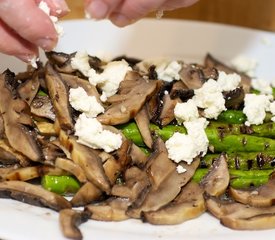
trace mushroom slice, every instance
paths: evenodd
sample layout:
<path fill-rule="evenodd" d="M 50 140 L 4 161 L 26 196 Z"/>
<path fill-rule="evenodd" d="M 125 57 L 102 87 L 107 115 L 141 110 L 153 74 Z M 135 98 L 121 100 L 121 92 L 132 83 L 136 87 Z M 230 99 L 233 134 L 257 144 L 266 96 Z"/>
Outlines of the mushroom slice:
<path fill-rule="evenodd" d="M 111 185 L 115 184 L 117 178 L 122 171 L 122 167 L 120 163 L 111 155 L 110 155 L 108 159 L 104 162 L 103 166 L 105 173 L 108 178 Z"/>
<path fill-rule="evenodd" d="M 233 198 L 238 202 L 252 206 L 257 207 L 266 207 L 271 206 L 275 204 L 275 191 L 274 193 L 275 185 L 275 179 L 270 179 L 267 183 L 257 188 L 251 190 L 247 190 L 235 189 L 231 187 L 229 188 L 229 192 L 232 198 Z"/>
<path fill-rule="evenodd" d="M 242 87 L 239 87 L 235 89 L 230 91 L 224 92 L 223 93 L 224 98 L 225 100 L 225 104 L 226 108 L 233 109 L 239 109 L 239 108 L 244 102 L 245 93 Z"/>
<path fill-rule="evenodd" d="M 201 185 L 205 191 L 205 192 L 211 196 L 218 196 L 224 193 L 226 190 L 229 184 L 230 177 L 227 165 L 227 161 L 226 156 L 225 154 L 221 154 L 214 162 L 210 168 L 208 172 L 203 178 L 201 181 Z"/>
<path fill-rule="evenodd" d="M 205 205 L 203 195 L 203 191 L 197 183 L 191 181 L 185 186 L 182 189 L 178 196 L 170 203 L 156 211 L 144 212 L 142 216 L 143 221 L 158 225 L 170 225 L 179 224 L 183 222 L 197 217 L 202 214 L 205 210 Z"/>
<path fill-rule="evenodd" d="M 265 208 L 261 208 L 247 207 L 246 205 L 242 205 L 238 210 L 234 212 L 224 216 L 222 216 L 220 220 L 223 225 L 230 228 L 238 230 L 256 230 L 271 229 L 275 228 L 275 208 L 274 206 Z"/>
<path fill-rule="evenodd" d="M 57 211 L 63 210 L 61 209 L 71 208 L 71 203 L 63 197 L 59 195 L 52 192 L 46 190 L 39 186 L 25 182 L 19 181 L 5 181 L 0 183 L 0 198 L 9 198 L 24 202 L 32 205 L 50 208 Z"/>
<path fill-rule="evenodd" d="M 127 98 L 123 101 L 112 105 L 106 109 L 105 113 L 101 114 L 97 118 L 102 124 L 111 125 L 116 125 L 125 123 L 136 116 L 136 115 L 140 110 L 146 101 L 148 99 L 153 95 L 155 91 L 157 86 L 156 81 L 148 81 L 143 80 L 141 83 L 132 88 L 130 92 L 128 93 L 127 94 Z"/>
<path fill-rule="evenodd" d="M 147 174 L 142 170 L 136 167 L 132 167 L 126 170 L 124 175 L 125 183 L 121 184 L 117 184 L 113 186 L 111 193 L 114 196 L 122 197 L 124 198 L 128 198 L 132 201 L 136 200 L 136 199 L 144 189 L 149 187 L 150 183 Z"/>
<path fill-rule="evenodd" d="M 135 120 L 137 124 L 139 130 L 144 142 L 145 143 L 147 147 L 152 148 L 153 142 L 152 136 L 151 133 L 149 126 L 150 122 L 148 111 L 146 105 L 147 107 L 146 103 L 137 114 L 135 117 Z"/>
<path fill-rule="evenodd" d="M 11 164 L 20 163 L 21 166 L 26 166 L 30 165 L 30 161 L 25 156 L 20 153 L 15 151 L 6 141 L 7 140 L 0 139 L 0 163 L 4 165 Z"/>
<path fill-rule="evenodd" d="M 55 119 L 55 113 L 50 99 L 49 96 L 36 96 L 30 105 L 30 109 L 32 114 L 38 117 L 46 118 L 51 120 L 54 121 Z"/>
<path fill-rule="evenodd" d="M 245 92 L 245 93 L 249 93 L 251 86 L 251 78 L 245 74 L 243 73 L 241 73 L 233 69 L 221 62 L 215 58 L 210 54 L 207 54 L 205 58 L 204 63 L 206 67 L 210 67 L 218 69 L 219 71 L 223 71 L 228 74 L 232 73 L 236 73 L 240 75 L 241 77 L 241 85 L 242 85 Z"/>
<path fill-rule="evenodd" d="M 105 192 L 108 193 L 110 192 L 110 183 L 104 171 L 102 162 L 99 156 L 95 154 L 93 150 L 77 142 L 75 138 L 71 136 L 69 136 L 63 131 L 61 131 L 59 136 L 61 144 L 63 145 L 70 151 L 71 155 L 71 159 L 83 169 L 88 180 L 92 182 L 99 188 Z"/>
<path fill-rule="evenodd" d="M 172 99 L 169 94 L 165 94 L 163 98 L 163 104 L 161 112 L 159 118 L 159 122 L 161 126 L 165 126 L 172 122 L 175 118 L 174 114 L 174 110 L 177 103 L 181 102 L 181 100 L 177 98 L 176 99 Z"/>
<path fill-rule="evenodd" d="M 40 165 L 38 166 L 33 166 L 15 169 L 12 170 L 5 174 L 1 174 L 1 178 L 5 179 L 6 180 L 15 180 L 26 181 L 40 177 L 47 174 L 50 175 L 54 175 L 59 176 L 64 175 L 68 175 L 68 172 L 65 171 L 59 168 L 52 167 L 44 165 Z"/>
<path fill-rule="evenodd" d="M 24 113 L 28 107 L 26 103 L 22 100 L 13 95 L 12 89 L 8 82 L 14 80 L 14 74 L 8 71 L 7 71 L 0 75 L 0 96 L 1 94 L 0 103 L 0 112 L 2 116 L 4 123 L 5 134 L 10 145 L 15 150 L 21 153 L 30 159 L 34 161 L 41 161 L 43 155 L 41 150 L 37 143 L 35 133 L 29 128 L 24 124 L 32 124 L 32 119 L 28 115 Z"/>
<path fill-rule="evenodd" d="M 145 195 L 144 201 L 140 201 L 138 198 L 129 208 L 127 212 L 128 215 L 134 218 L 140 218 L 140 215 L 142 212 L 155 211 L 159 209 L 175 199 L 175 198 L 180 192 L 182 187 L 187 184 L 192 177 L 199 164 L 200 159 L 196 159 L 189 165 L 185 163 L 180 163 L 181 166 L 186 169 L 186 172 L 179 174 L 176 170 L 176 165 L 174 171 L 164 179 L 157 189 L 151 187 L 147 195 Z"/>
<path fill-rule="evenodd" d="M 62 65 L 66 62 L 70 60 L 71 56 L 75 54 L 74 53 L 72 54 L 68 54 L 61 52 L 49 51 L 51 52 L 46 52 L 46 55 L 49 61 L 53 64 Z"/>
<path fill-rule="evenodd" d="M 38 72 L 36 71 L 35 71 L 32 77 L 21 84 L 19 86 L 17 89 L 18 95 L 19 93 L 20 98 L 24 100 L 30 105 L 31 103 L 35 97 L 39 89 L 40 85 Z"/>
<path fill-rule="evenodd" d="M 57 136 L 57 134 L 55 130 L 54 125 L 53 123 L 45 122 L 35 122 L 37 128 L 40 135 L 47 136 Z"/>
<path fill-rule="evenodd" d="M 142 168 L 147 162 L 148 157 L 146 153 L 143 150 L 133 143 L 132 143 L 129 155 L 130 155 L 131 159 L 131 161 L 134 165 L 138 165 L 137 166 Z"/>
<path fill-rule="evenodd" d="M 72 75 L 70 74 L 60 73 L 60 75 L 62 79 L 66 84 L 68 86 L 71 88 L 74 88 L 81 87 L 86 91 L 89 96 L 95 96 L 98 102 L 100 102 L 100 96 L 95 86 L 91 85 L 87 80 L 82 79 L 77 76 Z"/>
<path fill-rule="evenodd" d="M 73 197 L 71 201 L 71 203 L 73 207 L 77 207 L 84 206 L 91 203 L 92 202 L 100 200 L 102 198 L 103 192 L 92 183 L 90 182 L 86 182 L 85 184 L 81 186 L 81 187 Z"/>
<path fill-rule="evenodd" d="M 67 87 L 64 82 L 63 82 L 59 73 L 54 70 L 52 66 L 48 63 L 46 66 L 46 83 L 49 93 L 55 112 L 57 118 L 61 129 L 72 131 L 74 127 L 72 118 L 71 113 L 71 109 L 69 103 L 69 95 Z"/>
<path fill-rule="evenodd" d="M 79 181 L 79 182 L 83 183 L 87 182 L 87 179 L 84 172 L 82 168 L 71 160 L 69 159 L 58 157 L 57 157 L 55 161 L 55 166 L 68 172 L 75 176 Z"/>
<path fill-rule="evenodd" d="M 59 216 L 59 221 L 63 235 L 68 238 L 72 239 L 81 240 L 83 237 L 78 227 L 81 224 L 87 222 L 90 217 L 90 213 L 89 213 L 86 211 L 78 211 L 71 209 L 64 209 L 60 211 Z"/>
<path fill-rule="evenodd" d="M 110 198 L 106 200 L 106 201 L 95 204 L 91 204 L 87 205 L 85 209 L 91 213 L 91 219 L 103 221 L 120 221 L 125 220 L 130 218 L 125 213 L 131 203 L 131 201 L 127 198 Z"/>

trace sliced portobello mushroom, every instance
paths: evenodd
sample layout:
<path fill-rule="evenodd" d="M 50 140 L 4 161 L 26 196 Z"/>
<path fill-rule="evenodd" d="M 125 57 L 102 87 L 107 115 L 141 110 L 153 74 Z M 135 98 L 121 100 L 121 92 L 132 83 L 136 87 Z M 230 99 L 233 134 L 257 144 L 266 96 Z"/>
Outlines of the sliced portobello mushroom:
<path fill-rule="evenodd" d="M 0 183 L 0 198 L 10 198 L 16 200 L 33 205 L 37 206 L 50 208 L 57 211 L 68 208 L 72 208 L 70 202 L 63 197 L 59 195 L 52 192 L 46 190 L 39 186 L 25 182 L 21 181 L 5 181 Z"/>
<path fill-rule="evenodd" d="M 90 212 L 91 214 L 91 219 L 102 221 L 122 221 L 130 218 L 125 213 L 131 202 L 128 198 L 112 198 L 112 197 L 106 200 L 106 201 L 95 204 L 90 204 L 85 207 L 85 210 Z"/>
<path fill-rule="evenodd" d="M 129 151 L 129 156 L 130 154 L 132 164 L 133 164 L 141 168 L 144 167 L 147 162 L 148 157 L 146 153 L 139 147 L 133 143 L 132 142 L 130 153 Z"/>
<path fill-rule="evenodd" d="M 84 172 L 82 168 L 71 160 L 66 158 L 57 157 L 54 163 L 56 167 L 64 170 L 70 173 L 75 176 L 78 180 L 79 182 L 83 183 L 87 182 L 87 177 L 86 177 Z"/>
<path fill-rule="evenodd" d="M 225 100 L 225 104 L 226 108 L 231 109 L 238 109 L 243 105 L 244 101 L 245 93 L 243 89 L 243 87 L 239 87 L 231 91 L 222 92 Z"/>
<path fill-rule="evenodd" d="M 248 190 L 236 189 L 235 189 L 231 187 L 229 188 L 229 192 L 232 198 L 241 203 L 256 207 L 267 207 L 271 206 L 275 204 L 275 190 L 274 192 L 275 186 L 275 179 L 270 179 L 267 183 L 257 188 Z"/>
<path fill-rule="evenodd" d="M 161 112 L 159 118 L 159 122 L 160 126 L 165 126 L 172 122 L 175 118 L 174 114 L 174 110 L 177 103 L 179 103 L 182 101 L 178 98 L 172 99 L 170 96 L 170 94 L 165 94 L 163 98 L 163 104 Z"/>
<path fill-rule="evenodd" d="M 48 63 L 46 66 L 46 77 L 45 79 L 48 90 L 54 109 L 57 118 L 61 129 L 68 131 L 73 131 L 74 126 L 71 113 L 71 108 L 69 104 L 69 97 L 68 88 L 57 71 L 55 71 L 51 64 Z"/>
<path fill-rule="evenodd" d="M 82 233 L 78 227 L 83 223 L 85 223 L 90 217 L 90 213 L 86 211 L 78 211 L 71 209 L 64 209 L 59 212 L 59 222 L 61 229 L 62 232 L 65 237 L 72 239 L 79 240 L 83 239 Z"/>
<path fill-rule="evenodd" d="M 141 195 L 144 199 L 142 202 L 138 197 L 128 209 L 127 212 L 128 215 L 134 218 L 140 218 L 142 212 L 155 211 L 159 209 L 174 200 L 181 190 L 182 187 L 187 184 L 192 177 L 199 164 L 200 159 L 195 159 L 190 165 L 183 163 L 178 164 L 187 170 L 185 172 L 179 174 L 176 170 L 176 165 L 174 171 L 169 174 L 156 189 L 151 187 L 148 192 L 145 196 Z"/>
<path fill-rule="evenodd" d="M 93 202 L 101 200 L 103 196 L 103 192 L 91 182 L 85 182 L 73 197 L 70 201 L 73 207 L 79 207 L 84 206 Z"/>
<path fill-rule="evenodd" d="M 37 95 L 32 101 L 30 105 L 30 110 L 33 115 L 37 117 L 44 118 L 48 119 L 52 121 L 55 121 L 56 116 L 55 115 L 54 109 L 50 98 L 48 97 L 50 96 L 41 96 Z"/>
<path fill-rule="evenodd" d="M 102 124 L 111 125 L 116 125 L 125 123 L 136 116 L 136 115 L 140 110 L 146 101 L 148 99 L 153 95 L 156 89 L 156 81 L 149 81 L 143 80 L 141 84 L 139 84 L 132 88 L 130 92 L 127 94 L 127 98 L 123 101 L 118 103 L 113 104 L 109 107 L 106 109 L 105 113 L 101 114 L 97 118 Z"/>
<path fill-rule="evenodd" d="M 191 181 L 185 186 L 184 186 L 179 194 L 174 200 L 158 210 L 154 211 L 144 212 L 142 215 L 142 219 L 144 222 L 148 222 L 152 224 L 159 225 L 170 225 L 179 224 L 183 222 L 197 217 L 206 211 L 203 194 L 203 191 L 200 186 L 196 183 Z"/>
<path fill-rule="evenodd" d="M 134 118 L 144 142 L 145 143 L 147 147 L 152 148 L 153 142 L 153 140 L 149 126 L 150 122 L 149 115 L 146 103 L 140 110 Z"/>
<path fill-rule="evenodd" d="M 142 170 L 136 167 L 130 167 L 125 171 L 124 176 L 124 182 L 122 183 L 115 184 L 112 188 L 111 195 L 124 198 L 128 198 L 132 201 L 136 200 L 139 195 L 140 195 L 142 191 L 150 186 L 150 182 L 148 177 L 146 173 Z"/>
<path fill-rule="evenodd" d="M 30 165 L 30 161 L 27 157 L 16 151 L 10 146 L 6 140 L 2 139 L 0 139 L 0 163 L 3 165 L 11 165 L 17 163 L 24 167 Z"/>
<path fill-rule="evenodd" d="M 89 96 L 95 96 L 98 102 L 100 102 L 100 95 L 97 90 L 95 86 L 91 85 L 88 81 L 89 80 L 85 80 L 77 76 L 76 76 L 70 74 L 60 73 L 60 75 L 62 79 L 66 84 L 68 86 L 71 88 L 74 88 L 81 87 L 86 91 Z"/>
<path fill-rule="evenodd" d="M 38 91 L 40 86 L 39 75 L 38 71 L 35 71 L 31 78 L 25 81 L 21 84 L 18 86 L 17 91 L 21 99 L 24 100 L 30 105 L 35 97 Z"/>
<path fill-rule="evenodd" d="M 103 164 L 99 156 L 95 154 L 93 150 L 77 142 L 77 140 L 72 136 L 67 135 L 64 131 L 60 131 L 59 138 L 61 143 L 64 147 L 68 149 L 71 154 L 71 159 L 82 168 L 88 180 L 95 184 L 98 188 L 107 193 L 110 193 L 111 188 L 110 187 L 110 183 L 105 173 L 103 166 Z"/>
<path fill-rule="evenodd" d="M 2 74 L 0 76 L 0 96 L 1 94 L 0 103 L 0 113 L 2 116 L 4 124 L 5 134 L 10 145 L 13 149 L 21 153 L 30 159 L 34 161 L 40 161 L 44 158 L 40 147 L 37 142 L 35 132 L 29 127 L 26 125 L 33 125 L 33 122 L 29 115 L 25 113 L 27 111 L 28 107 L 26 103 L 15 95 L 12 86 L 8 83 L 14 80 L 14 74 L 7 70 Z"/>
<path fill-rule="evenodd" d="M 50 137 L 50 136 L 54 136 L 56 137 L 58 135 L 54 127 L 54 124 L 49 122 L 43 121 L 36 121 L 35 124 L 38 131 L 40 135 Z"/>
<path fill-rule="evenodd" d="M 208 53 L 205 58 L 204 61 L 204 63 L 206 67 L 215 68 L 219 70 L 219 71 L 223 71 L 228 74 L 235 73 L 239 74 L 241 77 L 241 85 L 242 85 L 245 92 L 245 93 L 249 93 L 251 88 L 251 78 L 245 74 L 243 73 L 241 73 L 235 70 L 218 60 L 210 54 Z"/>
<path fill-rule="evenodd" d="M 203 178 L 200 183 L 205 192 L 211 196 L 218 196 L 223 194 L 226 190 L 229 184 L 230 177 L 227 164 L 227 158 L 226 156 L 223 152 L 213 163 L 210 168 L 208 172 Z"/>

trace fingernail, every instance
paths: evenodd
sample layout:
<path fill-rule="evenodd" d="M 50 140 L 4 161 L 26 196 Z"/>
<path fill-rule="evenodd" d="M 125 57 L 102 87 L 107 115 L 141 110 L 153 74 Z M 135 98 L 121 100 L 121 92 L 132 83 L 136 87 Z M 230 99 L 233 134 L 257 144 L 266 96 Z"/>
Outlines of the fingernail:
<path fill-rule="evenodd" d="M 107 4 L 102 1 L 98 0 L 93 0 L 90 5 L 86 9 L 88 13 L 90 13 L 91 16 L 96 19 L 103 19 L 107 17 L 109 9 Z"/>
<path fill-rule="evenodd" d="M 59 9 L 62 13 L 68 13 L 70 10 L 66 2 L 67 1 L 61 0 L 52 0 L 53 5 L 54 5 L 58 12 Z"/>
<path fill-rule="evenodd" d="M 36 45 L 47 51 L 49 51 L 53 49 L 56 45 L 56 41 L 54 39 L 48 38 L 41 38 L 43 39 L 39 39 L 36 41 Z"/>
<path fill-rule="evenodd" d="M 117 14 L 115 13 L 110 16 L 110 20 L 116 25 L 120 27 L 124 27 L 137 21 L 138 20 L 132 19 L 130 19 L 124 15 L 120 14 Z"/>

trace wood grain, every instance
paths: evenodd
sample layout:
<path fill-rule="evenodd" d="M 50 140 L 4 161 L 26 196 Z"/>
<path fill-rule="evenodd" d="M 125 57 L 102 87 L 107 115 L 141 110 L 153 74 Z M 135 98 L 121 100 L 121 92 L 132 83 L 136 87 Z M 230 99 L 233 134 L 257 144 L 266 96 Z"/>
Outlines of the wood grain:
<path fill-rule="evenodd" d="M 275 0 L 201 0 L 196 4 L 187 8 L 164 13 L 165 18 L 189 19 L 196 20 L 223 23 L 241 26 L 259 29 L 271 31 L 275 31 Z M 67 0 L 68 4 L 71 8 L 71 12 L 63 19 L 70 19 L 83 18 L 84 16 L 83 0 Z M 153 13 L 148 16 L 151 17 L 155 17 L 155 13 Z"/>

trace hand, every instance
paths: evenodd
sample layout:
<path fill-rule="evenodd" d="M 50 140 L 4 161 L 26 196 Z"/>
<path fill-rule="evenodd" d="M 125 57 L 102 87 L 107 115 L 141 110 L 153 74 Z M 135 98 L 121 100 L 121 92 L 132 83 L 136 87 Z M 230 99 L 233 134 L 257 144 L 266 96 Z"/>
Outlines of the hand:
<path fill-rule="evenodd" d="M 15 56 L 20 59 L 27 62 L 38 55 L 38 47 L 48 51 L 53 49 L 57 42 L 58 37 L 53 24 L 48 15 L 39 9 L 38 5 L 41 0 L 0 0 L 0 52 Z M 51 10 L 50 14 L 59 17 L 64 15 L 69 11 L 68 7 L 64 0 L 44 0 L 48 5 Z"/>
<path fill-rule="evenodd" d="M 183 7 L 186 7 L 198 1 L 199 0 L 85 0 L 85 4 L 87 13 L 91 15 L 92 18 L 99 19 L 109 18 L 115 25 L 122 27 L 132 23 L 146 16 L 148 13 L 161 10 L 172 10 Z"/>

